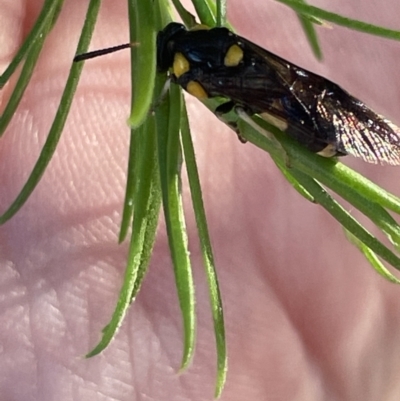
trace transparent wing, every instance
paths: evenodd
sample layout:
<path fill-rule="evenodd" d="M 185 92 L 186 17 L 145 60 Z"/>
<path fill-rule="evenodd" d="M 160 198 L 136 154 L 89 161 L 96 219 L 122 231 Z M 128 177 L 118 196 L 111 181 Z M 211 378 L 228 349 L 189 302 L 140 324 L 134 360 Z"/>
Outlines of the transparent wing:
<path fill-rule="evenodd" d="M 338 104 L 330 98 L 325 98 L 318 102 L 317 109 L 320 118 L 331 122 L 335 131 L 338 142 L 342 145 L 346 152 L 356 157 L 361 157 L 365 162 L 395 165 L 400 165 L 400 129 L 388 120 L 371 110 L 361 102 L 349 95 L 345 102 Z"/>

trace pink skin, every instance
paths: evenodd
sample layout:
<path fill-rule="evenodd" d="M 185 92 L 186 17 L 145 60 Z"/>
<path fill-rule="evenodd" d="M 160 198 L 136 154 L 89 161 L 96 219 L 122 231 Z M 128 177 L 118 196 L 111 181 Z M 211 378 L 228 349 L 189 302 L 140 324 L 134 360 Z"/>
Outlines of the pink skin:
<path fill-rule="evenodd" d="M 197 289 L 198 341 L 194 363 L 185 374 L 177 375 L 182 351 L 181 322 L 165 233 L 161 224 L 154 258 L 141 292 L 114 341 L 104 353 L 87 361 L 82 356 L 100 339 L 100 331 L 111 316 L 122 281 L 127 245 L 116 245 L 125 183 L 129 133 L 125 122 L 129 112 L 129 52 L 124 52 L 88 62 L 61 141 L 44 177 L 26 205 L 12 220 L 0 228 L 0 387 L 2 400 L 145 400 L 211 400 L 215 373 L 215 352 L 206 285 L 185 183 L 185 198 L 188 209 L 188 225 Z M 202 185 L 224 302 L 230 368 L 223 400 L 362 400 L 395 399 L 400 392 L 398 374 L 400 367 L 400 288 L 381 279 L 343 235 L 342 230 L 323 209 L 302 199 L 285 181 L 267 155 L 250 144 L 244 145 L 194 98 L 188 100 Z M 319 30 L 326 63 L 318 64 L 313 58 L 296 19 L 288 9 L 272 2 L 253 1 L 242 7 L 240 1 L 230 3 L 232 21 L 242 35 L 303 66 L 332 78 L 400 125 L 398 112 L 400 80 L 400 44 L 337 28 Z M 48 41 L 31 84 L 5 136 L 0 140 L 0 207 L 5 210 L 25 182 L 48 132 L 74 52 L 86 2 L 69 1 Z M 33 2 L 1 2 L 0 7 L 0 61 L 2 70 L 17 49 L 39 10 Z M 105 1 L 91 49 L 123 43 L 128 38 L 125 2 Z M 373 1 L 335 3 L 338 12 L 395 28 L 399 18 L 395 0 L 387 0 L 378 8 Z M 347 157 L 343 160 L 385 187 L 398 192 L 399 168 L 371 166 Z M 9 87 L 0 92 L 1 101 L 8 99 Z M 286 16 L 291 22 L 285 27 L 282 22 Z"/>

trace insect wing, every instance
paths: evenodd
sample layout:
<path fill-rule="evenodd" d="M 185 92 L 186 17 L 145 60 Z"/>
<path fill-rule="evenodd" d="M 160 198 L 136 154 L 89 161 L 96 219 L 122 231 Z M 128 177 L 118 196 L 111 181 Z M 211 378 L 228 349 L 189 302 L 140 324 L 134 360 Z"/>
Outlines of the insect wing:
<path fill-rule="evenodd" d="M 324 78 L 295 66 L 291 65 L 291 69 L 297 77 L 293 80 L 293 75 L 278 73 L 282 85 L 287 85 L 294 97 L 285 98 L 289 105 L 285 105 L 287 110 L 296 110 L 299 105 L 307 112 L 314 126 L 313 138 L 319 138 L 334 146 L 338 154 L 349 154 L 362 158 L 365 162 L 396 165 L 400 164 L 400 129 L 388 120 L 376 113 L 359 100 L 349 94 L 336 84 Z M 291 126 L 288 127 L 287 133 L 299 131 L 304 124 L 301 118 L 297 121 L 291 121 Z M 313 129 L 309 126 L 310 131 Z"/>
<path fill-rule="evenodd" d="M 348 94 L 341 102 L 338 99 L 327 96 L 319 102 L 318 108 L 318 112 L 320 120 L 325 120 L 332 124 L 334 128 L 341 146 L 351 155 L 362 158 L 365 162 L 396 165 L 400 165 L 400 129 L 388 120 L 373 111 L 360 101 Z"/>

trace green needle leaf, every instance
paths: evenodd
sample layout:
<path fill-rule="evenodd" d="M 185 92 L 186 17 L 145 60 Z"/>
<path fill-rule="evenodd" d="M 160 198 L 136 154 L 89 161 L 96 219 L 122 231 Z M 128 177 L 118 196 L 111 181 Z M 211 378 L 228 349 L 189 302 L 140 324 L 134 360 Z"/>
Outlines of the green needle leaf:
<path fill-rule="evenodd" d="M 71 68 L 64 91 L 61 98 L 59 107 L 57 111 L 47 139 L 43 147 L 40 155 L 26 183 L 17 197 L 11 205 L 0 217 L 0 224 L 3 224 L 16 214 L 26 201 L 36 187 L 53 155 L 59 140 L 67 118 L 83 65 L 82 63 L 74 63 Z M 81 54 L 87 50 L 95 25 L 100 5 L 100 0 L 91 0 L 88 7 L 87 16 L 81 34 L 77 49 L 77 53 Z"/>
<path fill-rule="evenodd" d="M 30 51 L 38 40 L 43 41 L 56 21 L 60 11 L 64 2 L 63 0 L 46 0 L 44 3 L 40 13 L 31 30 L 17 52 L 13 59 L 4 72 L 0 76 L 0 89 L 2 89 L 15 71 L 18 66 Z"/>
<path fill-rule="evenodd" d="M 187 243 L 187 238 L 180 189 L 180 176 L 181 154 L 179 139 L 179 132 L 181 109 L 181 95 L 180 90 L 175 84 L 170 87 L 169 100 L 160 105 L 157 115 L 158 147 L 161 185 L 164 211 L 170 250 L 172 258 L 180 306 L 182 312 L 184 332 L 184 351 L 180 370 L 187 368 L 193 356 L 194 351 L 196 326 L 195 311 L 195 302 L 194 287 Z"/>
<path fill-rule="evenodd" d="M 181 123 L 181 130 L 182 142 L 191 194 L 203 257 L 203 261 L 205 268 L 208 281 L 212 314 L 213 318 L 217 352 L 217 377 L 215 397 L 220 397 L 226 380 L 227 370 L 227 356 L 225 330 L 222 303 L 212 249 L 207 224 L 199 178 L 195 157 L 193 143 L 191 138 L 189 124 L 186 109 L 184 107 Z"/>
<path fill-rule="evenodd" d="M 341 15 L 327 11 L 317 7 L 311 6 L 297 0 L 276 0 L 288 6 L 297 12 L 312 16 L 317 18 L 323 20 L 358 31 L 386 38 L 387 39 L 400 40 L 400 31 L 388 29 L 380 26 L 378 26 L 361 21 L 341 16 Z"/>

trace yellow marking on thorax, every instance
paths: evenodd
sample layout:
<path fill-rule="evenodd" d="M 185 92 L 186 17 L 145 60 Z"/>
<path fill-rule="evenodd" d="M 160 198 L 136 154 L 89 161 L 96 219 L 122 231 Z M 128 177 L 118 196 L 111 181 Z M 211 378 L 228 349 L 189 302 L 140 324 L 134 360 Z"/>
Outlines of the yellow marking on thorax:
<path fill-rule="evenodd" d="M 186 58 L 182 53 L 177 53 L 174 55 L 173 70 L 173 74 L 178 78 L 182 75 L 190 70 L 190 66 L 189 62 Z"/>
<path fill-rule="evenodd" d="M 224 65 L 227 67 L 234 67 L 238 65 L 243 59 L 243 51 L 238 45 L 234 44 L 228 50 L 225 56 L 224 61 Z"/>

